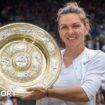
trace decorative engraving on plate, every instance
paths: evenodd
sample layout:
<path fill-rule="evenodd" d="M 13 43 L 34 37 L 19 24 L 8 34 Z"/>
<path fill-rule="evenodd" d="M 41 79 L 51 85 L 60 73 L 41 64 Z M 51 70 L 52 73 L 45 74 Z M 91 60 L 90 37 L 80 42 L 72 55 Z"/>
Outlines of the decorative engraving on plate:
<path fill-rule="evenodd" d="M 36 47 L 32 44 L 28 42 L 24 42 L 15 41 L 8 43 L 8 45 L 4 46 L 1 52 L 0 57 L 1 55 L 0 62 L 1 70 L 3 74 L 3 75 L 7 76 L 10 80 L 15 81 L 22 82 L 20 83 L 31 81 L 29 80 L 33 80 L 39 76 L 44 69 L 45 71 L 45 65 L 46 67 L 45 61 L 46 63 L 44 56 L 38 47 Z M 28 48 L 31 47 L 31 50 L 28 51 L 27 47 Z"/>

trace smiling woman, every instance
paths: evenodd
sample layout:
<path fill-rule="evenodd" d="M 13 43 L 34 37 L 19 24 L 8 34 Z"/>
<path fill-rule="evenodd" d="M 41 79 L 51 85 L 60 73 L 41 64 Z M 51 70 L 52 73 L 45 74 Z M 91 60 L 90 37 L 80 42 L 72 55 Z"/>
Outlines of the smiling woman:
<path fill-rule="evenodd" d="M 78 3 L 72 2 L 74 3 L 70 2 L 63 8 L 61 8 L 58 12 L 58 19 L 57 17 L 59 28 L 59 33 L 62 40 L 65 44 L 65 49 L 61 51 L 62 55 L 62 64 L 61 71 L 59 77 L 56 81 L 51 88 L 47 89 L 42 87 L 33 87 L 28 89 L 29 92 L 31 92 L 22 98 L 25 100 L 33 100 L 33 99 L 37 100 L 37 105 L 96 105 L 95 102 L 96 98 L 96 94 L 98 90 L 101 85 L 102 78 L 102 74 L 105 74 L 105 63 L 104 65 L 105 59 L 105 55 L 102 51 L 98 50 L 92 50 L 85 47 L 84 41 L 85 37 L 89 32 L 90 26 L 89 27 L 89 22 L 83 9 L 76 4 Z"/>
<path fill-rule="evenodd" d="M 60 36 L 63 41 L 66 45 L 66 47 L 71 48 L 69 47 L 73 48 L 72 47 L 74 48 L 75 47 L 73 46 L 78 47 L 79 44 L 84 45 L 84 41 L 85 37 L 88 33 L 90 28 L 88 19 L 87 18 L 85 13 L 82 8 L 78 7 L 78 5 L 76 3 L 72 4 L 68 3 L 65 8 L 60 9 L 58 12 L 58 18 L 57 18 L 59 26 L 59 30 Z"/>

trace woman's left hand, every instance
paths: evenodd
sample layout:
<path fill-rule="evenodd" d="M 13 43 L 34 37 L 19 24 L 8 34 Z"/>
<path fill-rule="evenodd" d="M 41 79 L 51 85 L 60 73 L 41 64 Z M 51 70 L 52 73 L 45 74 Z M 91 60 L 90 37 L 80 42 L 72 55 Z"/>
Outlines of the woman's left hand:
<path fill-rule="evenodd" d="M 24 96 L 21 98 L 24 100 L 37 100 L 42 98 L 47 97 L 47 89 L 42 87 L 33 87 L 35 88 L 30 88 L 26 90 L 30 93 L 28 93 Z"/>

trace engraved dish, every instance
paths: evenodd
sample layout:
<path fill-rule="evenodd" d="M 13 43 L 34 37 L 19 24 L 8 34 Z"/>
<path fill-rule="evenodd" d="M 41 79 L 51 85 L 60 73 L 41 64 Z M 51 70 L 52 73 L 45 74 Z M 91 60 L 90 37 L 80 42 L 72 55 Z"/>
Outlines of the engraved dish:
<path fill-rule="evenodd" d="M 60 72 L 61 62 L 61 56 L 59 48 L 57 44 L 53 38 L 52 39 L 51 35 L 41 28 L 37 26 L 27 23 L 13 23 L 4 26 L 0 28 L 0 86 L 1 90 L 3 90 L 10 91 L 14 93 L 15 91 L 15 96 L 19 97 L 22 96 L 27 93 L 26 89 L 30 87 L 41 86 L 48 88 L 55 82 Z"/>

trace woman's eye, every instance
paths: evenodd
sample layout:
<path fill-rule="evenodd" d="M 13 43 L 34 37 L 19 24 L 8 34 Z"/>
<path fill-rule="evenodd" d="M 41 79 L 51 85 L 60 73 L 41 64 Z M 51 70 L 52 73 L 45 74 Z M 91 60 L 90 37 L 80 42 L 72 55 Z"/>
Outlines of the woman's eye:
<path fill-rule="evenodd" d="M 78 28 L 82 26 L 79 25 L 74 25 L 73 28 Z"/>
<path fill-rule="evenodd" d="M 62 29 L 67 29 L 67 27 L 65 26 L 63 27 L 60 28 Z"/>

